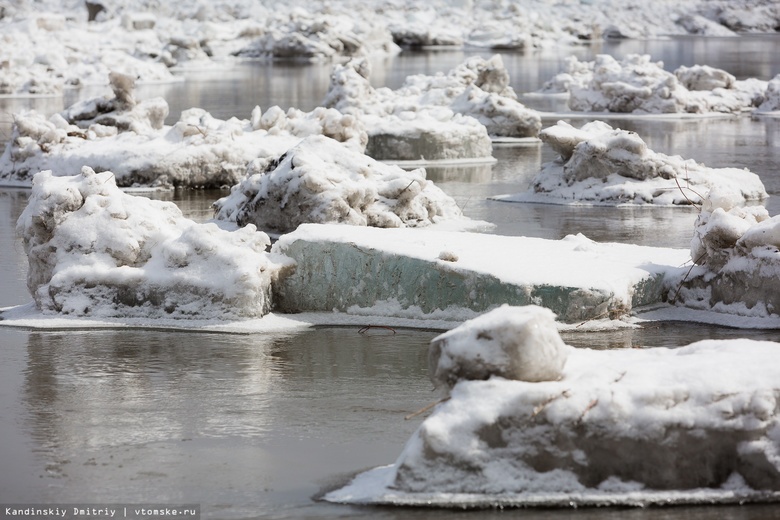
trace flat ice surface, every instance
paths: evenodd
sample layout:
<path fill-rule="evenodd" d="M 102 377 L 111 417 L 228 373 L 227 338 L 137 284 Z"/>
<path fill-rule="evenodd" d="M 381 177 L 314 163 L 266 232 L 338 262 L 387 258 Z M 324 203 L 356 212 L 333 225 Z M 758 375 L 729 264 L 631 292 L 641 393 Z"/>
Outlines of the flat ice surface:
<path fill-rule="evenodd" d="M 294 232 L 281 237 L 271 251 L 292 257 L 297 263 L 296 272 L 281 282 L 277 292 L 277 309 L 284 311 L 345 311 L 363 308 L 370 314 L 371 308 L 392 303 L 398 308 L 394 312 L 436 317 L 454 315 L 464 318 L 504 303 L 522 304 L 535 303 L 552 308 L 562 321 L 570 322 L 606 316 L 619 317 L 629 312 L 632 306 L 660 302 L 664 276 L 676 277 L 689 256 L 685 250 L 618 244 L 599 244 L 579 235 L 557 240 L 440 231 L 424 229 L 382 229 L 347 226 L 303 224 Z"/>
<path fill-rule="evenodd" d="M 780 422 L 777 415 L 779 394 L 776 385 L 780 372 L 776 359 L 780 344 L 739 339 L 719 341 L 709 340 L 674 349 L 661 348 L 610 350 L 571 349 L 560 381 L 528 382 L 495 378 L 485 381 L 461 381 L 418 429 L 393 465 L 367 471 L 343 488 L 325 495 L 326 501 L 369 504 L 470 506 L 533 505 L 641 505 L 685 503 L 726 503 L 780 499 Z"/>

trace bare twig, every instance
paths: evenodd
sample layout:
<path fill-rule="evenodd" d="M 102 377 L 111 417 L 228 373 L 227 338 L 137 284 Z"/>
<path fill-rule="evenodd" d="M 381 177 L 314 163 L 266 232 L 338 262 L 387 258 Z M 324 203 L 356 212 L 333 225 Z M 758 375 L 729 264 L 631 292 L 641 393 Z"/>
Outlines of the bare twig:
<path fill-rule="evenodd" d="M 698 263 L 706 254 L 706 251 L 700 255 L 696 260 L 694 260 L 691 266 L 679 284 L 676 291 L 674 297 L 670 301 L 670 303 L 675 303 L 683 285 L 692 271 L 692 270 Z"/>
<path fill-rule="evenodd" d="M 404 420 L 409 420 L 428 411 L 437 405 L 444 402 L 448 401 L 450 398 L 450 396 L 447 396 L 432 403 L 404 417 Z"/>
<path fill-rule="evenodd" d="M 374 325 L 367 325 L 361 328 L 357 331 L 361 334 L 363 334 L 370 330 L 370 329 L 375 328 L 383 329 L 391 331 L 394 335 L 396 332 L 393 328 L 388 326 Z"/>

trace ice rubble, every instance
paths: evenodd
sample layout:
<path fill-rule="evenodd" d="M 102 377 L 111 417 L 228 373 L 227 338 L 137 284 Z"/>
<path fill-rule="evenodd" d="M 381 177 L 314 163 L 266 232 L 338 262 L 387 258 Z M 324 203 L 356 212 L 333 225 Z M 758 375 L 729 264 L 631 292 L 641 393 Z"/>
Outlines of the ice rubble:
<path fill-rule="evenodd" d="M 425 229 L 383 229 L 350 226 L 303 224 L 291 233 L 282 236 L 272 250 L 296 260 L 296 271 L 277 286 L 277 309 L 281 312 L 330 311 L 420 318 L 457 319 L 507 303 L 518 304 L 537 304 L 551 309 L 566 323 L 598 318 L 622 318 L 636 306 L 660 302 L 669 279 L 677 280 L 689 251 L 619 244 L 598 244 L 580 235 L 567 237 L 560 241 Z"/>
<path fill-rule="evenodd" d="M 677 68 L 673 73 L 663 70 L 663 62 L 652 62 L 649 55 L 632 54 L 619 61 L 610 55 L 597 55 L 593 62 L 581 62 L 575 57 L 568 58 L 566 70 L 546 82 L 539 92 L 546 93 L 569 93 L 568 106 L 573 111 L 648 114 L 691 113 L 695 114 L 718 113 L 736 114 L 753 110 L 764 101 L 767 82 L 754 78 L 739 80 L 727 72 L 704 65 Z"/>
<path fill-rule="evenodd" d="M 263 24 L 259 24 L 250 31 L 245 29 L 244 34 L 256 33 L 256 39 L 232 53 L 240 57 L 324 59 L 332 59 L 344 56 L 392 55 L 400 52 L 400 48 L 394 42 L 390 30 L 378 21 L 355 16 L 351 13 L 312 12 L 300 8 L 285 12 L 271 13 Z"/>
<path fill-rule="evenodd" d="M 29 264 L 27 284 L 38 308 L 43 312 L 78 316 L 107 317 L 230 319 L 259 317 L 269 312 L 272 302 L 272 286 L 290 265 L 288 259 L 267 253 L 270 239 L 251 225 L 229 233 L 213 224 L 198 224 L 183 217 L 176 204 L 123 194 L 117 187 L 111 172 L 97 173 L 85 166 L 78 176 L 56 178 L 48 170 L 35 175 L 30 201 L 18 220 L 17 232 L 22 237 Z"/>
<path fill-rule="evenodd" d="M 745 316 L 763 317 L 780 315 L 780 216 L 770 217 L 764 206 L 740 207 L 730 194 L 713 190 L 705 202 L 697 219 L 694 234 L 691 243 L 691 257 L 696 265 L 669 295 L 670 301 L 690 308 L 716 311 Z"/>
<path fill-rule="evenodd" d="M 92 22 L 84 1 L 6 2 L 0 9 L 0 95 L 60 94 L 62 89 L 92 83 L 104 84 L 109 70 L 137 76 L 140 81 L 175 81 L 170 69 L 211 68 L 217 63 L 230 62 L 235 56 L 326 59 L 394 53 L 398 51 L 396 43 L 408 46 L 465 46 L 500 49 L 520 49 L 554 47 L 607 38 L 644 38 L 670 34 L 734 35 L 739 32 L 772 32 L 780 23 L 780 15 L 770 0 L 731 0 L 680 2 L 673 0 L 660 0 L 650 4 L 638 1 L 606 0 L 558 3 L 552 10 L 548 0 L 534 0 L 522 3 L 502 2 L 443 1 L 429 2 L 422 6 L 415 1 L 292 1 L 274 5 L 246 0 L 223 0 L 216 2 L 161 3 L 144 0 L 89 2 L 102 9 L 92 11 Z"/>
<path fill-rule="evenodd" d="M 232 186 L 246 177 L 248 164 L 254 160 L 269 162 L 277 158 L 303 138 L 310 135 L 325 135 L 341 142 L 346 146 L 359 151 L 364 150 L 368 139 L 363 125 L 352 116 L 320 107 L 308 113 L 292 108 L 286 112 L 275 105 L 264 112 L 256 106 L 248 120 L 233 119 L 218 120 L 201 108 L 186 109 L 172 126 L 163 125 L 169 107 L 161 97 L 137 102 L 133 94 L 133 79 L 113 72 L 111 76 L 114 97 L 84 100 L 47 119 L 40 113 L 29 111 L 15 115 L 11 139 L 0 159 L 0 184 L 30 186 L 33 174 L 48 169 L 55 175 L 71 175 L 87 165 L 98 171 L 112 170 L 119 186 L 200 186 L 211 187 Z"/>
<path fill-rule="evenodd" d="M 535 320 L 542 310 L 514 307 L 497 309 L 432 340 L 432 353 L 444 339 L 462 362 L 482 363 L 493 375 L 479 371 L 474 375 L 462 372 L 447 401 L 439 405 L 413 435 L 394 464 L 358 475 L 349 485 L 324 496 L 331 502 L 462 506 L 539 505 L 640 505 L 701 502 L 737 502 L 780 498 L 780 428 L 777 381 L 780 371 L 775 360 L 780 344 L 747 340 L 703 341 L 675 349 L 660 348 L 613 350 L 577 349 L 563 345 L 552 320 Z M 511 336 L 525 355 L 512 357 L 499 350 L 486 351 L 485 342 Z M 507 377 L 511 363 L 524 363 L 526 372 L 554 369 L 543 377 Z M 534 320 L 533 325 L 518 331 L 516 323 Z M 552 337 L 556 349 L 545 352 Z"/>
<path fill-rule="evenodd" d="M 275 161 L 256 160 L 248 167 L 249 177 L 231 189 L 231 194 L 214 203 L 216 219 L 238 222 L 241 226 L 251 223 L 264 230 L 283 233 L 295 230 L 302 223 L 339 223 L 363 226 L 388 227 L 418 227 L 449 219 L 465 219 L 454 200 L 425 178 L 424 169 L 410 171 L 378 162 L 363 154 L 349 149 L 324 136 L 312 136 L 304 139 Z"/>
<path fill-rule="evenodd" d="M 527 193 L 495 196 L 496 200 L 519 202 L 536 202 L 564 204 L 622 205 L 627 204 L 647 204 L 671 206 L 700 205 L 711 189 L 718 189 L 743 205 L 749 201 L 758 201 L 769 197 L 758 175 L 745 169 L 731 168 L 710 168 L 679 156 L 670 156 L 650 150 L 647 145 L 636 133 L 614 128 L 601 121 L 587 123 L 578 129 L 563 121 L 540 132 L 540 138 L 560 154 L 558 158 L 543 165 Z"/>
<path fill-rule="evenodd" d="M 509 84 L 509 75 L 499 55 L 488 60 L 478 57 L 472 57 L 448 73 L 433 76 L 415 75 L 408 77 L 402 87 L 396 90 L 372 87 L 369 82 L 370 66 L 366 60 L 354 60 L 344 65 L 336 65 L 332 73 L 330 87 L 323 104 L 360 118 L 366 124 L 369 135 L 368 154 L 377 159 L 416 160 L 423 158 L 428 160 L 482 157 L 489 157 L 492 151 L 488 136 L 525 138 L 536 136 L 541 126 L 539 113 L 522 106 Z"/>

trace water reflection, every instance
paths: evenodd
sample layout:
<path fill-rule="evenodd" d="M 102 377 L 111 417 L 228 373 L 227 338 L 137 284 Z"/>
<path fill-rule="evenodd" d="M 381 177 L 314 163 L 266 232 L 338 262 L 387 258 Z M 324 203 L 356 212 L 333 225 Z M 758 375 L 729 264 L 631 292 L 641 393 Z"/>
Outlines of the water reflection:
<path fill-rule="evenodd" d="M 29 195 L 29 190 L 0 190 L 0 277 L 3 289 L 0 293 L 0 307 L 15 305 L 29 301 L 30 297 L 26 287 L 27 259 L 21 239 L 17 238 L 15 230 L 16 222 L 26 206 Z"/>
<path fill-rule="evenodd" d="M 282 506 L 292 495 L 299 506 L 318 490 L 317 479 L 391 461 L 417 424 L 402 418 L 434 399 L 427 376 L 427 344 L 436 332 L 402 331 L 388 335 L 367 335 L 351 329 L 314 329 L 293 334 L 239 335 L 123 330 L 107 331 L 29 332 L 25 355 L 2 369 L 22 373 L 23 437 L 34 441 L 34 451 L 41 460 L 41 486 L 26 490 L 26 499 L 45 500 L 141 501 L 200 502 L 209 510 L 226 503 L 231 517 Z M 25 496 L 25 489 L 8 489 L 16 495 Z M 4 445 L 3 450 L 23 448 Z"/>

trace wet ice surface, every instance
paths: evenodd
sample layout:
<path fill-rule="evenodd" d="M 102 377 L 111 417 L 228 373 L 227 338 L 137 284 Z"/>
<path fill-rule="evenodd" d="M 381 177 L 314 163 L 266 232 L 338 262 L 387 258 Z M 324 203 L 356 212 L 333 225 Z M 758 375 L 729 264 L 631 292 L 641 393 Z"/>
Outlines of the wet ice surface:
<path fill-rule="evenodd" d="M 365 337 L 352 328 L 314 330 L 268 337 L 150 331 L 37 332 L 0 328 L 0 498 L 5 502 L 94 501 L 99 502 L 155 500 L 200 502 L 207 518 L 299 518 L 304 517 L 451 518 L 449 511 L 368 509 L 322 504 L 311 499 L 321 490 L 337 487 L 357 471 L 392 462 L 422 418 L 404 422 L 403 417 L 434 400 L 427 374 L 427 345 L 437 332 L 409 331 Z M 428 177 L 457 201 L 468 217 L 497 223 L 496 233 L 558 239 L 579 231 L 593 240 L 688 248 L 696 211 L 676 208 L 570 208 L 533 204 L 512 204 L 486 200 L 489 195 L 525 191 L 539 166 L 555 157 L 548 147 L 495 148 L 495 166 L 428 169 Z M 760 175 L 770 195 L 769 214 L 780 214 L 780 120 L 744 118 L 674 121 L 620 120 L 619 127 L 638 132 L 654 151 L 690 157 L 711 167 L 747 167 Z M 193 74 L 193 81 L 154 89 L 138 97 L 165 96 L 175 119 L 183 108 L 205 107 L 216 117 L 246 116 L 256 104 L 310 109 L 319 104 L 327 88 L 330 66 L 245 65 L 218 81 L 204 73 Z M 765 37 L 730 39 L 603 43 L 599 49 L 574 49 L 580 59 L 591 59 L 595 52 L 648 53 L 671 69 L 696 62 L 725 68 L 738 77 L 772 77 L 780 68 Z M 669 323 L 611 332 L 563 333 L 564 342 L 577 347 L 613 348 L 685 345 L 696 340 L 745 337 L 780 341 L 780 332 L 735 330 L 709 325 Z M 666 509 L 523 510 L 517 514 L 529 519 L 624 520 L 762 520 L 780 518 L 777 505 L 743 507 L 685 507 Z M 0 190 L 0 307 L 30 301 L 25 285 L 26 257 L 13 229 L 29 192 Z M 463 51 L 403 54 L 374 69 L 373 81 L 397 89 L 408 74 L 447 70 L 463 61 Z M 503 55 L 517 92 L 531 91 L 560 70 L 567 52 L 543 56 Z M 184 214 L 201 222 L 211 217 L 210 203 L 226 193 L 217 191 L 187 191 L 155 196 L 177 202 Z M 61 109 L 49 100 L 0 101 L 0 134 L 12 112 L 27 103 L 49 113 Z M 505 518 L 507 511 L 458 513 L 465 518 Z M 534 99 L 536 109 L 548 102 Z"/>

